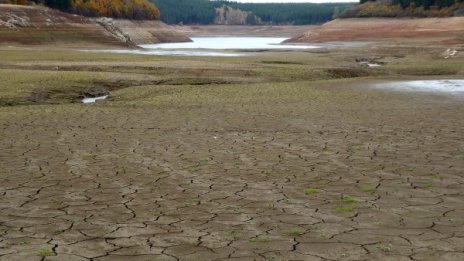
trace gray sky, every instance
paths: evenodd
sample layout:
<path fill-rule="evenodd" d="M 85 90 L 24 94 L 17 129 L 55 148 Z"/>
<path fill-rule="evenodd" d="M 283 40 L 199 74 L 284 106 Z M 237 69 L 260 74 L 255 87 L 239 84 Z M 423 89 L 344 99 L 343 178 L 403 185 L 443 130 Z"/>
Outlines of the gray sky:
<path fill-rule="evenodd" d="M 291 2 L 296 3 L 305 3 L 309 2 L 316 3 L 338 2 L 358 2 L 355 0 L 234 0 L 238 2 L 255 3 L 267 3 L 271 2 L 284 3 L 282 2 L 289 3 Z"/>

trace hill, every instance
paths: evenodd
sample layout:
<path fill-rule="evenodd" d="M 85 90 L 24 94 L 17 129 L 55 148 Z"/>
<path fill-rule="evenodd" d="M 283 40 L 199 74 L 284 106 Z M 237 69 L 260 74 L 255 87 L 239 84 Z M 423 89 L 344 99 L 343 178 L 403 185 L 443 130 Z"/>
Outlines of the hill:
<path fill-rule="evenodd" d="M 28 6 L 0 4 L 0 44 L 24 44 L 28 45 L 47 44 L 62 44 L 78 46 L 101 45 L 133 46 L 139 44 L 145 44 L 165 42 L 180 42 L 191 41 L 188 37 L 182 34 L 178 33 L 171 27 L 159 21 L 137 21 L 120 19 L 100 18 L 89 18 L 73 14 L 62 12 L 58 10 L 40 6 Z"/>
<path fill-rule="evenodd" d="M 370 1 L 366 0 L 361 0 L 360 3 L 349 8 L 340 13 L 337 17 L 340 18 L 367 17 L 441 17 L 464 16 L 464 0 L 374 0 Z"/>
<path fill-rule="evenodd" d="M 464 17 L 453 17 L 449 18 L 424 18 L 420 19 L 408 18 L 397 19 L 387 18 L 361 18 L 337 19 L 315 28 L 297 37 L 287 40 L 287 42 L 294 42 L 298 43 L 315 42 L 346 41 L 364 41 L 397 38 L 403 38 L 407 39 L 416 38 L 434 38 L 443 37 L 460 39 L 464 33 Z"/>
<path fill-rule="evenodd" d="M 221 25 L 228 24 L 238 25 L 271 24 L 293 24 L 297 25 L 312 24 L 321 24 L 332 19 L 333 16 L 352 6 L 352 3 L 331 3 L 325 4 L 303 3 L 243 3 L 223 1 L 193 0 L 149 0 L 157 5 L 161 13 L 160 19 L 169 24 L 217 24 Z"/>
<path fill-rule="evenodd" d="M 98 17 L 100 16 L 118 18 L 122 18 L 134 20 L 158 20 L 160 15 L 159 11 L 155 4 L 152 3 L 147 0 L 0 0 L 0 3 L 23 5 L 42 4 L 51 8 L 58 9 L 62 11 L 69 12 L 85 16 Z"/>

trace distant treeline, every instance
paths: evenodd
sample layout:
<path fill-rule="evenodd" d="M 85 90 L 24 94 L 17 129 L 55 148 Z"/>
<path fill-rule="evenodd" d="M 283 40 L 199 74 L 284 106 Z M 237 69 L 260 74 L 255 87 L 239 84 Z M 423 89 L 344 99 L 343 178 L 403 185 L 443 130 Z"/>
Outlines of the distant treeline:
<path fill-rule="evenodd" d="M 332 19 L 333 15 L 341 12 L 347 8 L 352 6 L 352 3 L 329 3 L 325 4 L 303 3 L 241 3 L 225 1 L 193 0 L 149 0 L 157 5 L 161 12 L 161 20 L 169 24 L 237 24 L 293 24 L 297 25 L 308 24 L 318 24 L 323 23 Z"/>
<path fill-rule="evenodd" d="M 464 16 L 464 0 L 360 0 L 360 4 L 359 4 L 347 9 L 339 15 L 340 18 L 359 17 L 406 17 L 410 16 L 415 17 L 439 17 L 460 16 Z"/>
<path fill-rule="evenodd" d="M 1 3 L 24 5 L 37 4 L 43 5 L 64 11 L 87 16 L 100 16 L 133 19 L 139 20 L 150 19 L 159 19 L 159 11 L 155 4 L 152 3 L 147 0 L 0 0 Z"/>

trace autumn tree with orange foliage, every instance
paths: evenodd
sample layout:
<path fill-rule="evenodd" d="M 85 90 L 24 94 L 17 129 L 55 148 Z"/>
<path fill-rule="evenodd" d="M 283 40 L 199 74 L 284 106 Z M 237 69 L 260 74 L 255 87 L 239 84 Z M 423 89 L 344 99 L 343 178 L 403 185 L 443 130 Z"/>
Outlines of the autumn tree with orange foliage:
<path fill-rule="evenodd" d="M 119 18 L 123 18 L 139 20 L 156 20 L 160 18 L 160 13 L 156 5 L 146 0 L 0 0 L 0 3 L 16 4 L 20 5 L 37 4 L 42 4 L 54 8 L 86 16 L 95 16 L 93 17 L 101 16 Z"/>
<path fill-rule="evenodd" d="M 27 0 L 0 0 L 0 5 L 1 3 L 10 4 L 25 5 L 27 5 L 29 1 Z"/>

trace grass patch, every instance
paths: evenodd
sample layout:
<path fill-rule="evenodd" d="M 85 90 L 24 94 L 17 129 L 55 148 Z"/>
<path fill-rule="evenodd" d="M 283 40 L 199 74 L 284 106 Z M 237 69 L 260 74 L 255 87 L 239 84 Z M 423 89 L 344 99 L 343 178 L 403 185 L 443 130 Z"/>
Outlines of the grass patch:
<path fill-rule="evenodd" d="M 91 160 L 95 158 L 95 155 L 93 153 L 89 152 L 85 152 L 81 155 L 82 159 L 87 160 Z"/>
<path fill-rule="evenodd" d="M 451 75 L 455 75 L 459 72 L 457 68 L 453 68 L 448 66 L 444 67 L 436 67 L 408 68 L 404 68 L 395 72 L 401 75 L 424 76 L 430 76 Z"/>
<path fill-rule="evenodd" d="M 0 106 L 28 105 L 29 104 L 45 104 L 68 103 L 79 102 L 79 100 L 85 96 L 97 96 L 107 94 L 107 91 L 105 87 L 94 83 L 94 82 L 108 80 L 100 74 L 93 72 L 72 72 L 66 71 L 62 72 L 54 71 L 32 70 L 16 69 L 18 70 L 4 69 L 0 69 L 0 80 L 3 84 L 0 88 Z M 115 73 L 113 77 L 118 77 Z"/>
<path fill-rule="evenodd" d="M 354 211 L 353 207 L 347 206 L 340 206 L 336 208 L 336 211 L 339 212 L 345 213 L 349 212 L 353 212 Z"/>
<path fill-rule="evenodd" d="M 361 191 L 365 193 L 372 193 L 376 190 L 374 188 L 367 186 L 365 186 L 361 188 Z"/>
<path fill-rule="evenodd" d="M 320 191 L 318 189 L 314 188 L 308 188 L 304 190 L 304 193 L 307 195 L 316 194 Z"/>
<path fill-rule="evenodd" d="M 391 252 L 392 250 L 392 245 L 390 244 L 386 245 L 378 245 L 377 248 L 383 252 Z"/>
<path fill-rule="evenodd" d="M 332 78 L 337 78 L 335 79 L 342 78 L 349 78 L 364 77 L 369 76 L 369 72 L 365 69 L 361 68 L 335 68 L 331 69 L 328 69 L 327 72 L 330 76 Z"/>
<path fill-rule="evenodd" d="M 429 189 L 431 189 L 433 186 L 433 184 L 429 183 L 427 184 L 426 185 L 425 183 L 424 188 Z"/>
<path fill-rule="evenodd" d="M 299 236 L 303 234 L 303 231 L 302 231 L 298 229 L 293 229 L 289 231 L 289 234 L 293 236 Z"/>
<path fill-rule="evenodd" d="M 56 255 L 55 254 L 53 250 L 49 248 L 43 248 L 38 251 L 38 255 L 43 257 L 50 256 Z"/>

